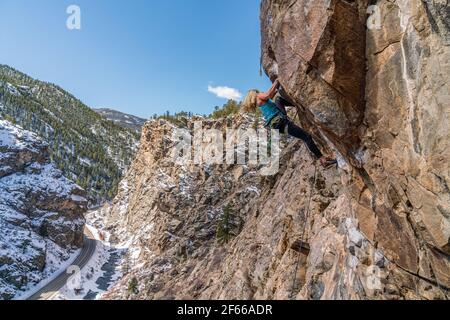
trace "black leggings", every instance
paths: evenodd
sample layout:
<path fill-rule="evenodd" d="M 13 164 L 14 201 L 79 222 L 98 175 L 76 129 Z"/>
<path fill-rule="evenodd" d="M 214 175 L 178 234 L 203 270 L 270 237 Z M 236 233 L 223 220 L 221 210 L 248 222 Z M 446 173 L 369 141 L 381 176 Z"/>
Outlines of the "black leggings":
<path fill-rule="evenodd" d="M 323 156 L 321 152 L 313 140 L 311 135 L 299 127 L 291 121 L 288 118 L 283 119 L 272 128 L 277 129 L 284 134 L 287 127 L 287 133 L 292 136 L 297 138 L 303 140 L 311 152 L 319 159 Z M 285 114 L 285 107 L 291 104 L 285 99 L 281 97 L 278 97 L 275 102 L 276 102 L 278 108 Z"/>

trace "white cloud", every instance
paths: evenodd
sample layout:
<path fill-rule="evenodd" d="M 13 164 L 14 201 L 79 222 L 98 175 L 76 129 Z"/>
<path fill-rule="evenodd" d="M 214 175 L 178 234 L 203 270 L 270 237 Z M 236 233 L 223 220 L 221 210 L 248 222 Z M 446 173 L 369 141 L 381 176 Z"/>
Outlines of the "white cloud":
<path fill-rule="evenodd" d="M 236 89 L 224 86 L 220 86 L 214 87 L 210 85 L 208 87 L 208 91 L 211 93 L 215 94 L 217 97 L 227 99 L 239 100 L 242 98 L 242 94 Z"/>

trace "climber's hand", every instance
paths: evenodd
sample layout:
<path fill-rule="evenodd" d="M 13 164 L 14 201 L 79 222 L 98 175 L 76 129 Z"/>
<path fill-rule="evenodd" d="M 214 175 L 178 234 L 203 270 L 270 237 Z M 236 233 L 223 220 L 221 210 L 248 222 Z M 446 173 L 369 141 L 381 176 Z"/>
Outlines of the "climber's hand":
<path fill-rule="evenodd" d="M 281 85 L 279 79 L 278 78 L 274 81 L 274 85 L 276 89 L 279 89 L 280 85 Z"/>
<path fill-rule="evenodd" d="M 264 102 L 265 102 L 270 99 L 273 99 L 275 96 L 280 86 L 280 83 L 278 79 L 276 79 L 273 84 L 272 86 L 267 92 L 258 94 L 258 99 L 259 99 Z"/>

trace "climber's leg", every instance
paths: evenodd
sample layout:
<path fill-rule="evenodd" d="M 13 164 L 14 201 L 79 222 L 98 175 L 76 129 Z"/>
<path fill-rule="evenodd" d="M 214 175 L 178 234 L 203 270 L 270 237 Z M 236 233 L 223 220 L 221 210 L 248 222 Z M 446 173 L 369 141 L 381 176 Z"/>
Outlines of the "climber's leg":
<path fill-rule="evenodd" d="M 277 105 L 280 104 L 284 106 L 285 108 L 286 106 L 290 107 L 294 106 L 293 103 L 292 103 L 287 99 L 280 95 L 278 95 L 276 99 L 275 100 L 275 101 Z"/>
<path fill-rule="evenodd" d="M 283 87 L 280 87 L 279 91 L 278 92 L 281 97 L 284 101 L 285 106 L 295 106 L 295 103 L 292 102 Z"/>
<path fill-rule="evenodd" d="M 307 146 L 311 152 L 315 155 L 317 159 L 321 159 L 323 156 L 321 152 L 313 140 L 310 134 L 309 134 L 293 123 L 294 122 L 289 121 L 288 122 L 287 126 L 288 130 L 288 134 L 304 141 Z"/>

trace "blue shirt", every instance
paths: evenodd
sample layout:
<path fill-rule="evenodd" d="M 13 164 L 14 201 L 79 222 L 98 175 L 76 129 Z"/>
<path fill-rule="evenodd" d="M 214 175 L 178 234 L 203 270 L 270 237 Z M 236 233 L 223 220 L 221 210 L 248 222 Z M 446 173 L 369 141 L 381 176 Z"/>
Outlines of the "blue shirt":
<path fill-rule="evenodd" d="M 263 105 L 259 107 L 266 121 L 266 125 L 269 125 L 272 120 L 277 116 L 282 114 L 279 110 L 274 102 L 270 99 Z"/>

